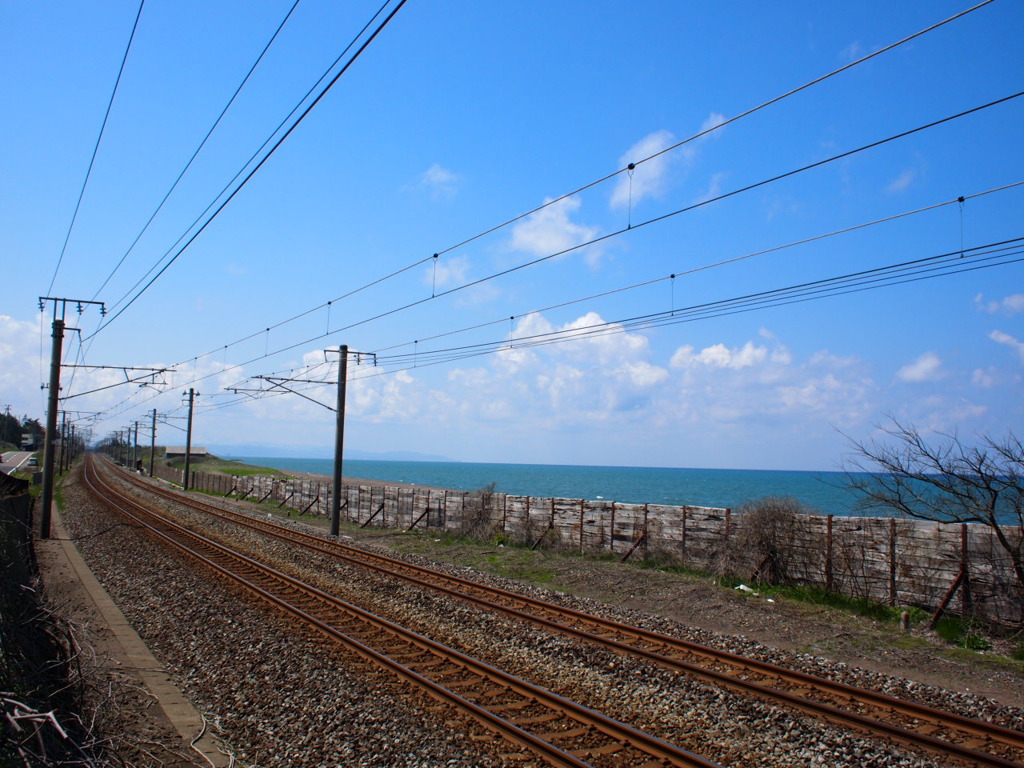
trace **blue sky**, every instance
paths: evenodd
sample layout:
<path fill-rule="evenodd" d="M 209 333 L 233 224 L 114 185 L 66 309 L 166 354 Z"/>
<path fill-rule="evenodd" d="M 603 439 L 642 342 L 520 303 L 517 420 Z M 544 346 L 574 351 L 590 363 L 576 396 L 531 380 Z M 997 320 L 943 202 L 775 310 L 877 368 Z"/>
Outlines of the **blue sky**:
<path fill-rule="evenodd" d="M 229 449 L 330 454 L 334 414 L 304 397 L 232 392 L 269 387 L 258 375 L 332 381 L 338 344 L 378 356 L 350 364 L 346 445 L 364 452 L 412 451 L 470 461 L 835 470 L 854 439 L 868 439 L 890 415 L 928 431 L 1024 435 L 1024 269 L 1013 242 L 995 254 L 992 245 L 1024 237 L 1024 97 L 915 130 L 1024 91 L 1024 5 L 998 0 L 789 96 L 790 92 L 971 7 L 959 2 L 858 3 L 408 2 L 238 193 L 148 289 L 138 293 L 176 244 L 379 8 L 377 4 L 301 1 L 189 170 L 136 244 L 130 247 L 294 2 L 149 2 L 145 4 L 66 249 L 63 245 L 139 6 L 135 3 L 0 3 L 0 93 L 8 119 L 0 123 L 0 242 L 5 288 L 0 306 L 0 406 L 43 419 L 53 304 L 38 312 L 40 295 L 104 301 L 112 313 L 69 311 L 65 361 L 79 365 L 175 368 L 151 386 L 128 385 L 82 394 L 126 379 L 116 368 L 64 370 L 64 406 L 100 437 L 159 411 L 159 443 L 182 444 L 182 391 L 199 390 L 194 442 Z M 699 307 L 963 251 L 952 274 L 845 292 L 826 291 L 820 300 L 699 312 Z M 333 405 L 333 387 L 295 384 L 305 396 Z"/>

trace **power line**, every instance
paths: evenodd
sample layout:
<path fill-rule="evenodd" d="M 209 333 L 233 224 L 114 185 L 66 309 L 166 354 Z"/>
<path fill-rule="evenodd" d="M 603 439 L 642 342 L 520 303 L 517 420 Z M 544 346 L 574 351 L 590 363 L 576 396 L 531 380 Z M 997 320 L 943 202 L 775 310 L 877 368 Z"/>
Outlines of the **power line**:
<path fill-rule="evenodd" d="M 253 73 L 292 15 L 301 0 L 295 1 L 241 81 L 228 101 L 156 208 L 124 254 L 107 277 L 96 291 L 92 298 L 96 298 L 114 276 L 157 216 L 179 183 L 224 117 Z"/>
<path fill-rule="evenodd" d="M 1002 98 L 923 125 L 801 167 L 684 207 L 630 226 L 625 227 L 560 250 L 443 291 L 401 305 L 283 348 L 277 351 L 286 351 L 305 344 L 385 318 L 424 304 L 468 289 L 507 275 L 606 241 L 633 231 L 773 183 L 883 145 L 1023 96 L 1024 91 Z"/>
<path fill-rule="evenodd" d="M 51 293 L 65 254 L 72 231 L 74 227 L 97 154 L 111 110 L 112 106 L 139 21 L 144 5 L 145 0 L 140 0 L 140 4 L 127 45 L 124 52 L 120 66 L 101 126 L 83 182 L 69 227 L 49 286 L 46 293 Z"/>
<path fill-rule="evenodd" d="M 736 263 L 783 250 L 846 234 L 870 227 L 938 209 L 1024 185 L 1022 181 L 965 196 L 959 197 L 881 218 L 760 250 L 693 267 L 677 270 L 672 273 L 543 307 L 481 323 L 420 338 L 413 342 L 404 342 L 377 349 L 378 354 L 392 350 L 513 321 L 527 315 L 547 312 L 672 280 L 718 267 Z"/>
<path fill-rule="evenodd" d="M 1024 180 L 972 194 L 943 201 L 900 213 L 741 255 L 677 271 L 673 273 L 553 305 L 521 312 L 514 315 L 454 330 L 439 333 L 375 350 L 381 360 L 398 359 L 400 355 L 389 356 L 380 354 L 389 350 L 412 346 L 418 347 L 422 343 L 512 321 L 533 314 L 537 314 L 678 278 L 688 275 L 834 237 L 931 211 L 951 205 L 1024 186 Z M 179 386 L 194 385 L 230 370 L 242 369 L 246 366 L 322 339 L 332 334 L 328 333 L 280 348 L 238 363 L 231 364 L 202 376 L 195 376 Z M 297 371 L 306 371 L 306 375 L 325 363 L 320 363 L 315 366 L 275 371 L 268 375 L 296 375 Z M 171 368 L 182 368 L 190 363 L 197 364 L 201 356 L 174 364 Z M 127 399 L 116 413 L 122 413 L 131 407 Z M 682 317 L 685 309 L 674 310 L 675 315 Z M 141 405 L 157 397 L 159 392 L 148 397 Z M 499 346 L 507 344 L 507 340 L 492 343 Z M 405 356 L 414 358 L 423 353 L 413 353 Z M 134 398 L 137 392 L 130 395 L 129 399 Z"/>
<path fill-rule="evenodd" d="M 504 351 L 528 349 L 696 321 L 833 297 L 1024 262 L 1024 236 L 978 247 L 964 251 L 955 251 L 827 278 L 696 305 L 583 326 L 426 352 L 375 358 L 375 372 L 353 377 L 353 380 L 388 375 L 417 368 L 446 364 Z M 262 397 L 284 394 L 268 389 L 255 393 Z M 308 382 L 307 390 L 320 385 L 315 382 Z M 235 403 L 225 403 L 218 407 L 228 407 Z"/>
<path fill-rule="evenodd" d="M 662 155 L 680 148 L 798 93 L 810 88 L 852 68 L 890 51 L 992 3 L 995 0 L 984 0 L 978 4 L 875 51 L 847 64 L 734 116 L 717 123 L 683 140 L 650 155 L 630 163 L 626 166 L 517 216 L 438 252 L 436 255 L 441 255 L 457 249 L 572 197 Z"/>
<path fill-rule="evenodd" d="M 595 336 L 683 323 L 858 292 L 1000 266 L 1024 262 L 1024 238 L 1015 238 L 962 251 L 955 251 L 827 278 L 681 308 L 660 311 L 591 325 L 441 349 L 377 357 L 378 365 L 383 368 L 393 365 L 403 366 L 402 370 L 450 362 L 461 359 L 505 350 L 530 348 L 549 344 L 570 342 Z"/>
<path fill-rule="evenodd" d="M 770 184 L 906 137 L 1004 103 L 1023 96 L 1023 91 L 993 101 L 925 124 L 760 181 L 611 232 L 489 275 L 429 296 L 414 300 L 332 330 L 328 328 L 325 332 L 282 347 L 238 364 L 238 367 L 318 341 L 339 333 L 359 327 L 445 297 L 521 270 L 614 238 L 671 218 Z M 242 339 L 248 340 L 264 332 L 260 331 Z M 226 348 L 226 346 L 203 354 L 206 356 Z M 998 189 L 1008 189 L 1020 183 L 1015 183 Z M 368 285 L 377 284 L 387 278 L 382 278 Z M 306 315 L 315 310 L 308 310 L 297 317 Z M 417 264 L 426 263 L 430 258 L 420 260 Z M 316 308 L 328 307 L 331 301 Z M 878 222 L 889 221 L 891 217 L 878 220 Z M 937 205 L 947 205 L 954 201 L 948 201 Z M 276 326 L 287 324 L 290 320 L 286 320 Z M 407 271 L 411 265 L 399 271 Z M 187 360 L 174 365 L 183 365 Z M 365 290 L 366 286 L 355 291 Z"/>
<path fill-rule="evenodd" d="M 786 98 L 823 82 L 843 72 L 905 44 L 927 33 L 939 28 L 981 8 L 995 1 L 993 0 L 985 0 L 974 6 L 927 27 L 900 40 L 890 44 L 872 53 L 866 55 L 856 60 L 834 70 L 824 75 L 818 77 L 802 85 L 792 89 L 757 106 L 749 109 L 710 128 L 692 136 L 670 147 L 660 151 L 646 158 L 639 159 L 625 168 L 622 168 L 612 173 L 595 180 L 544 204 L 487 229 L 475 235 L 434 253 L 431 257 L 421 259 L 386 276 L 370 283 L 366 286 L 336 299 L 326 302 L 285 320 L 281 321 L 267 329 L 262 329 L 251 334 L 237 341 L 224 346 L 229 346 L 249 340 L 259 335 L 272 328 L 280 327 L 310 314 L 320 309 L 331 306 L 334 303 L 353 294 L 384 281 L 411 269 L 431 259 L 436 259 L 440 256 L 455 250 L 487 235 L 500 230 L 512 224 L 537 213 L 554 204 L 578 194 L 592 187 L 600 184 L 630 169 L 630 166 L 638 165 L 648 161 L 672 149 L 676 149 L 726 125 L 751 115 Z M 121 313 L 122 309 L 102 326 L 95 331 L 92 335 L 93 336 L 105 327 L 111 322 Z M 111 305 L 116 309 L 125 298 L 123 297 Z M 188 242 L 175 256 L 175 260 L 179 256 L 184 249 L 188 247 Z M 211 354 L 225 347 L 218 347 L 217 350 L 213 350 L 205 354 Z M 142 281 L 141 279 L 129 292 L 133 291 Z M 142 293 L 141 291 L 131 300 L 133 301 Z M 424 302 L 420 301 L 410 307 Z M 552 258 L 560 254 L 556 254 L 548 258 Z M 587 243 L 580 247 L 594 243 Z M 154 281 L 150 281 L 146 288 Z M 207 212 L 213 204 L 207 208 Z M 205 215 L 206 211 L 199 216 Z M 194 225 L 199 219 L 192 224 Z"/>
<path fill-rule="evenodd" d="M 98 327 L 88 338 L 94 336 L 107 327 L 125 312 L 169 268 L 231 201 L 276 151 L 334 85 L 347 71 L 403 6 L 407 0 L 398 0 L 397 5 L 377 27 L 338 72 L 251 170 L 223 201 L 156 274 L 116 312 Z"/>

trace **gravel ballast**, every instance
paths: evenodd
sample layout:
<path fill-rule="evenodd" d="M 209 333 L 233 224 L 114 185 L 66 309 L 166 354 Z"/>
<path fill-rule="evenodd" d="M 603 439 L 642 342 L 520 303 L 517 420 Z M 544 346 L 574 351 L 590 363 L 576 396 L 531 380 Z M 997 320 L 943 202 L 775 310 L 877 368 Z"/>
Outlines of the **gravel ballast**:
<path fill-rule="evenodd" d="M 66 488 L 64 520 L 87 561 L 146 641 L 244 764 L 267 766 L 303 765 L 436 766 L 532 764 L 503 756 L 518 752 L 514 746 L 482 737 L 480 730 L 324 640 L 290 630 L 280 616 L 167 552 L 131 525 L 122 524 L 74 483 Z M 814 766 L 819 765 L 911 766 L 935 765 L 928 756 L 909 754 L 891 746 L 688 678 L 380 577 L 247 534 L 168 504 L 174 514 L 331 592 L 444 643 L 726 765 Z M 577 608 L 863 687 L 870 687 L 1017 728 L 1024 724 L 1021 711 L 976 697 L 765 646 L 743 638 L 689 629 L 666 619 L 559 595 L 455 566 L 433 564 L 437 568 L 572 605 Z"/>

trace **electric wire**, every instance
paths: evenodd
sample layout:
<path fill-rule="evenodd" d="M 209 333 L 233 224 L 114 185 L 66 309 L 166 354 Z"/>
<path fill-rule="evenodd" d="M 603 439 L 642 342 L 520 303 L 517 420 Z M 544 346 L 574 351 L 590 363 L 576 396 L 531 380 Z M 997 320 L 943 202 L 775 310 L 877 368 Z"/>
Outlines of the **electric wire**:
<path fill-rule="evenodd" d="M 918 130 L 922 130 L 928 127 L 933 127 L 938 124 L 945 121 L 968 114 L 979 109 L 983 109 L 983 108 L 997 104 L 1009 99 L 1015 98 L 1022 94 L 1015 94 L 1015 95 L 1007 97 L 1006 98 L 977 108 L 951 117 L 944 120 L 935 122 L 930 124 L 926 126 L 923 126 L 913 131 L 907 132 L 898 136 L 894 137 L 890 137 L 890 139 L 871 145 L 868 145 L 868 147 L 861 148 L 861 150 L 854 150 L 849 153 L 831 158 L 812 165 L 811 166 L 807 166 L 802 169 L 797 170 L 781 176 L 775 177 L 772 179 L 761 182 L 759 184 L 744 188 L 740 190 L 735 190 L 727 195 L 722 196 L 710 201 L 706 201 L 700 204 L 706 204 L 707 202 L 711 202 L 733 195 L 738 194 L 743 191 L 747 191 L 758 186 L 780 179 L 798 172 L 802 170 L 806 170 L 817 166 L 826 162 L 830 162 L 832 160 L 847 156 L 853 152 L 860 151 L 866 148 L 870 148 L 884 142 L 885 141 L 892 140 L 895 138 L 901 138 L 901 137 L 917 131 Z M 665 215 L 665 216 L 650 220 L 643 223 L 646 224 L 653 223 L 654 221 L 658 221 L 664 218 L 671 216 L 676 215 L 683 212 L 687 210 L 692 210 L 692 206 L 682 209 L 678 210 Z M 399 274 L 404 271 L 411 269 L 431 259 L 432 258 L 436 258 L 436 254 L 435 256 L 426 258 L 419 261 L 414 264 L 404 268 L 398 272 L 392 274 Z M 295 317 L 301 317 L 306 315 L 319 309 L 321 309 L 326 306 L 330 306 L 332 302 L 330 301 L 325 304 L 322 304 L 309 310 L 301 314 Z M 477 284 L 482 281 L 477 281 L 477 283 L 469 284 L 465 286 L 460 286 L 445 293 L 453 292 L 456 290 L 462 290 L 467 287 L 474 284 Z M 530 215 L 528 214 L 532 212 L 528 212 L 528 213 L 514 219 L 509 219 L 509 223 L 516 221 L 524 217 Z M 347 330 L 350 326 L 345 327 L 347 328 L 340 329 L 333 331 L 329 331 L 328 334 L 323 335 L 330 335 L 334 333 L 340 332 L 340 330 Z M 572 249 L 568 250 L 575 250 L 580 248 L 593 243 L 585 243 L 580 245 L 576 246 Z M 271 354 L 276 354 L 281 351 L 285 351 L 300 345 L 292 345 L 292 346 Z M 558 254 L 554 254 L 545 258 L 540 260 L 546 260 L 546 258 L 552 258 L 555 256 L 560 255 L 565 252 L 561 252 Z M 452 250 L 459 246 L 457 245 L 443 251 L 438 253 L 443 253 Z M 260 334 L 264 333 L 266 331 L 259 331 L 259 332 L 249 337 L 246 337 L 246 339 L 251 338 Z M 612 293 L 617 292 L 621 290 L 626 290 L 629 288 L 624 288 L 620 289 L 615 289 L 615 291 L 607 292 L 608 293 Z M 374 283 L 369 284 L 372 285 L 382 281 L 389 278 L 385 277 L 386 278 L 382 278 Z M 969 10 L 973 10 L 989 3 L 987 2 L 979 5 L 974 8 Z M 761 106 L 766 106 L 771 103 L 778 100 L 777 98 L 771 102 L 767 102 Z M 848 67 L 853 65 L 852 64 L 835 71 L 837 72 L 841 71 L 844 69 L 848 68 Z M 492 279 L 497 276 L 500 276 L 500 274 L 506 274 L 504 273 L 499 273 L 499 275 L 492 276 L 484 279 Z M 888 49 L 883 49 L 871 55 L 876 55 Z M 734 260 L 745 258 L 749 258 L 750 255 L 742 257 L 738 257 Z M 226 345 L 225 347 L 218 347 L 216 351 L 220 351 L 222 349 L 226 349 Z M 535 212 L 546 206 L 541 206 L 541 208 L 534 209 L 533 213 Z M 659 280 L 663 280 L 667 278 L 659 278 L 654 281 L 650 282 L 656 282 Z M 500 228 L 500 226 L 487 231 L 489 232 Z M 529 266 L 528 265 L 521 265 L 520 267 L 514 268 L 517 269 L 521 268 L 524 266 Z M 679 145 L 673 145 L 677 147 L 687 142 L 682 142 Z M 700 269 L 706 268 L 710 268 L 710 264 L 706 266 Z M 473 238 L 463 242 L 471 242 Z M 574 303 L 581 300 L 575 300 L 572 302 L 567 303 Z M 289 321 L 287 321 L 277 324 L 281 325 Z M 504 322 L 504 319 L 499 321 L 493 321 L 496 322 Z M 308 342 L 300 342 L 300 344 L 309 343 Z M 268 357 L 272 355 L 264 355 L 263 357 Z M 749 114 L 752 110 L 743 114 Z M 942 204 L 936 204 L 939 205 L 949 204 L 948 203 L 944 203 Z M 569 195 L 565 195 L 562 199 L 569 196 Z M 482 234 L 477 236 L 477 237 L 481 236 L 486 233 L 482 233 Z M 337 301 L 341 299 L 336 299 L 331 301 Z M 699 136 L 691 137 L 696 139 Z M 662 150 L 662 153 L 669 150 Z M 538 262 L 532 262 L 529 264 L 537 263 Z M 423 303 L 421 302 L 416 302 L 416 304 Z M 324 338 L 322 336 L 315 338 Z M 258 360 L 264 358 L 255 358 Z M 819 82 L 823 78 L 819 78 Z M 268 327 L 267 331 L 271 330 Z M 316 340 L 317 339 L 313 339 L 309 341 Z M 958 14 L 959 16 L 964 14 Z M 955 16 L 950 18 L 956 18 Z M 802 90 L 801 88 L 796 90 Z M 728 121 L 732 123 L 732 120 Z M 610 178 L 609 176 L 604 178 Z M 636 226 L 642 226 L 641 224 Z M 604 293 L 599 295 L 605 295 Z M 441 335 L 447 335 L 446 333 Z M 205 354 L 211 354 L 210 352 Z M 248 362 L 254 362 L 254 360 Z M 987 0 L 990 2 L 992 0 Z M 970 11 L 963 12 L 966 13 Z M 570 195 L 574 193 L 569 193 Z M 698 206 L 693 206 L 694 208 Z M 636 228 L 635 226 L 631 228 Z M 509 271 L 514 271 L 513 269 Z M 440 295 L 445 295 L 444 293 Z M 370 319 L 375 319 L 374 317 Z M 362 322 L 367 322 L 366 320 Z M 277 327 L 279 326 L 272 326 Z M 654 157 L 654 155 L 651 156 Z M 414 306 L 415 305 L 409 305 Z M 912 38 L 907 38 L 910 39 Z M 903 42 L 905 41 L 900 41 Z M 857 63 L 859 62 L 854 62 Z M 816 82 L 818 81 L 813 81 Z M 778 97 L 781 98 L 783 97 Z M 738 118 L 733 118 L 736 119 Z M 585 188 L 580 188 L 583 189 Z M 550 204 L 552 203 L 547 203 Z M 598 241 L 593 241 L 596 242 Z M 567 252 L 569 251 L 564 251 Z M 363 289 L 358 289 L 361 290 Z M 430 297 L 433 298 L 435 297 Z M 483 324 L 486 325 L 488 324 Z"/>
<path fill-rule="evenodd" d="M 632 226 L 597 236 L 586 241 L 502 270 L 455 287 L 414 300 L 277 350 L 284 352 L 338 333 L 350 330 L 471 288 L 518 271 L 603 242 L 636 230 L 773 183 L 880 146 L 885 144 L 1004 103 L 1024 95 L 1023 91 L 996 100 L 859 147 L 736 189 L 722 194 L 646 220 Z"/>
<path fill-rule="evenodd" d="M 397 4 L 324 88 L 241 181 L 227 196 L 224 200 L 154 276 L 111 316 L 102 323 L 90 336 L 94 336 L 107 327 L 119 317 L 152 286 L 210 224 L 269 159 L 334 85 L 347 71 L 405 4 L 408 0 L 398 0 Z"/>
<path fill-rule="evenodd" d="M 384 3 L 321 75 L 318 79 L 296 103 L 288 113 L 227 183 L 222 188 L 214 198 L 169 248 L 132 287 L 111 305 L 112 310 L 119 307 L 160 265 L 184 240 L 188 234 L 216 204 L 242 175 L 300 108 L 320 84 L 324 82 L 330 73 L 389 4 L 392 0 L 384 0 Z"/>
<path fill-rule="evenodd" d="M 416 299 L 334 329 L 329 328 L 324 332 L 281 347 L 238 364 L 242 366 L 313 343 L 342 332 L 350 330 L 457 293 L 532 266 L 543 263 L 668 219 L 771 184 L 852 156 L 857 154 L 1008 102 L 1024 95 L 1023 91 L 995 100 L 930 122 L 785 172 L 697 202 L 627 227 L 616 230 L 566 248 L 536 258 L 449 289 Z M 356 290 L 357 292 L 388 279 L 386 276 Z M 243 340 L 248 340 L 265 332 L 270 328 L 249 335 Z M 202 355 L 208 356 L 225 348 L 218 347 Z M 1020 183 L 1014 183 L 998 189 L 1008 189 Z M 429 257 L 416 263 L 422 264 L 434 257 Z M 400 272 L 406 271 L 416 265 L 401 268 Z M 301 316 L 307 315 L 314 310 L 306 310 Z M 287 320 L 274 327 L 279 327 L 291 321 Z M 330 301 L 315 308 L 329 306 Z M 184 364 L 183 360 L 172 367 Z"/>
<path fill-rule="evenodd" d="M 963 251 L 955 251 L 886 266 L 691 306 L 677 310 L 668 310 L 583 326 L 423 353 L 382 358 L 378 357 L 372 371 L 360 376 L 357 369 L 350 374 L 350 381 L 388 375 L 418 368 L 446 364 L 505 351 L 529 349 L 554 344 L 561 344 L 652 328 L 691 322 L 844 295 L 1000 266 L 1024 262 L 1024 238 L 1016 238 Z M 265 397 L 282 393 L 266 391 Z M 400 367 L 388 367 L 389 362 Z"/>
<path fill-rule="evenodd" d="M 659 327 L 784 305 L 952 275 L 975 270 L 1024 262 L 1024 238 L 1016 238 L 963 251 L 959 250 L 885 266 L 690 306 L 685 308 L 666 310 L 609 321 L 517 337 L 499 339 L 468 345 L 389 356 L 377 356 L 377 367 L 384 369 L 391 365 L 403 366 L 402 370 L 449 362 L 471 356 L 580 340 L 593 336 Z"/>
<path fill-rule="evenodd" d="M 969 8 L 840 67 L 732 117 L 717 123 L 683 140 L 650 155 L 632 162 L 628 165 L 549 201 L 544 204 L 444 249 L 437 252 L 439 256 L 460 248 L 587 190 L 631 170 L 635 167 L 699 139 L 831 78 L 963 17 L 990 4 L 996 0 L 985 0 Z"/>
<path fill-rule="evenodd" d="M 1023 180 L 987 190 L 935 203 L 904 212 L 820 234 L 753 252 L 712 262 L 618 288 L 612 290 L 586 296 L 547 307 L 525 311 L 512 316 L 441 333 L 419 339 L 374 350 L 381 360 L 401 357 L 380 355 L 383 352 L 409 346 L 503 323 L 533 314 L 537 314 L 631 290 L 738 262 L 861 230 L 866 228 L 917 215 L 969 200 L 976 199 L 1024 186 Z M 239 363 L 234 363 L 201 376 L 193 376 L 184 386 L 201 382 L 230 370 L 241 370 L 250 365 L 323 338 L 331 333 L 265 353 Z M 190 363 L 198 363 L 200 356 L 168 366 L 173 369 L 179 369 Z M 291 374 L 308 367 L 278 371 L 266 375 Z M 677 309 L 674 314 L 682 316 L 685 310 Z M 163 393 L 156 392 L 148 400 L 158 397 Z M 493 343 L 498 345 L 507 344 L 505 340 Z M 419 351 L 411 356 L 428 354 Z"/>
<path fill-rule="evenodd" d="M 95 143 L 87 170 L 65 238 L 52 278 L 46 293 L 48 295 L 52 295 L 52 290 L 64 258 L 71 235 L 79 212 L 84 195 L 98 152 L 99 148 L 125 66 L 146 0 L 140 0 L 139 6 L 130 36 L 124 52 L 117 76 L 114 84 L 97 139 Z"/>
<path fill-rule="evenodd" d="M 652 155 L 631 164 L 635 166 L 688 143 L 724 126 L 751 115 L 786 98 L 827 80 L 834 76 L 905 44 L 925 34 L 963 17 L 995 1 L 984 0 L 975 5 L 834 70 L 758 105 Z M 472 236 L 399 270 L 388 277 L 392 277 L 415 267 L 430 259 L 448 253 L 532 215 L 548 207 L 602 183 L 628 170 L 628 166 L 611 173 L 541 205 Z M 333 303 L 329 301 L 279 323 L 275 327 L 279 327 Z M 260 330 L 234 343 L 250 339 L 264 332 Z M 371 284 L 372 285 L 389 278 L 383 278 Z M 101 326 L 93 334 L 97 333 L 105 326 Z M 139 285 L 141 279 L 129 292 Z M 122 297 L 115 306 L 126 297 Z"/>
<path fill-rule="evenodd" d="M 527 315 L 548 312 L 676 279 L 718 267 L 736 263 L 783 250 L 807 244 L 942 208 L 1024 185 L 1024 180 L 984 191 L 931 204 L 914 209 L 764 249 L 689 268 L 682 268 L 671 273 L 551 305 L 457 329 L 451 330 L 374 350 L 377 355 L 391 350 L 472 331 L 522 318 Z"/>
<path fill-rule="evenodd" d="M 296 0 L 290 8 L 219 114 L 170 187 L 133 241 L 113 269 L 93 295 L 93 300 L 103 290 L 118 271 L 150 226 L 210 138 L 223 119 L 254 72 L 302 0 Z"/>

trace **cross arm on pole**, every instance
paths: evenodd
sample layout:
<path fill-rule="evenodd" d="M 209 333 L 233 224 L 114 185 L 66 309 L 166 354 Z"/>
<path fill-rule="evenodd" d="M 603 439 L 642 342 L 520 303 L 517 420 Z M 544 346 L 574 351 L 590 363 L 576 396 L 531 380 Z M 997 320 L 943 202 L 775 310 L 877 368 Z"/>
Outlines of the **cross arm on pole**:
<path fill-rule="evenodd" d="M 335 382 L 312 382 L 304 380 L 282 379 L 266 376 L 257 376 L 256 378 L 270 382 L 274 385 L 268 389 L 260 391 L 268 392 L 278 388 L 299 396 L 325 408 L 333 412 L 337 410 L 336 409 L 285 385 L 285 383 L 293 383 L 297 382 L 304 383 L 331 384 Z"/>

